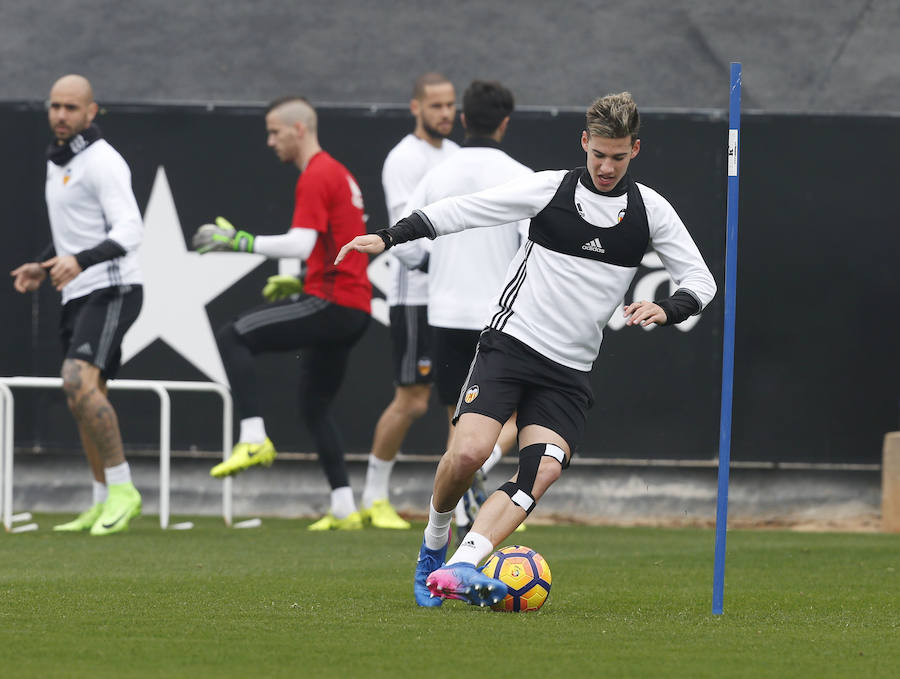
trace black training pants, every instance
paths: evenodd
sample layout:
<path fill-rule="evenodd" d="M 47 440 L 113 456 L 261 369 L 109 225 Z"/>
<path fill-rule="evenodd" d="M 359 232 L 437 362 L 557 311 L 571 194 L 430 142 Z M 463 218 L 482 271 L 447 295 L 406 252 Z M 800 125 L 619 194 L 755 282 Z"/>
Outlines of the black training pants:
<path fill-rule="evenodd" d="M 331 405 L 343 380 L 351 349 L 362 336 L 370 320 L 369 314 L 364 311 L 338 305 L 314 296 L 301 295 L 297 301 L 286 300 L 261 306 L 243 313 L 219 330 L 217 338 L 239 419 L 262 416 L 256 375 L 253 358 L 257 354 L 300 350 L 299 400 L 300 413 L 316 443 L 320 460 L 331 487 L 336 488 L 349 485 L 339 430 L 330 412 Z"/>

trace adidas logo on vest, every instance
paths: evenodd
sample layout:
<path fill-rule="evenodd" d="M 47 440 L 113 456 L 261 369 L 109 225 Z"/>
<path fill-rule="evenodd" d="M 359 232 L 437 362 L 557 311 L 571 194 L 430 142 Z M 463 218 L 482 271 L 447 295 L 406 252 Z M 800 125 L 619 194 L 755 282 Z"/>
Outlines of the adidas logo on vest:
<path fill-rule="evenodd" d="M 581 246 L 583 250 L 593 251 L 600 253 L 605 253 L 605 250 L 602 245 L 598 238 L 596 238 Z"/>

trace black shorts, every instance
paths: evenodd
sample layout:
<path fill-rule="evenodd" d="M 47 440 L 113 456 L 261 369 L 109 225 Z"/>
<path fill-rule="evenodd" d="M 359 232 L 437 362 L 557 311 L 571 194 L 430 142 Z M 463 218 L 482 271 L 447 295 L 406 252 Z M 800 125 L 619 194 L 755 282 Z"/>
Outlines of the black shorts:
<path fill-rule="evenodd" d="M 427 322 L 427 306 L 423 305 L 412 306 L 402 305 L 390 306 L 389 313 L 395 385 L 406 386 L 417 384 L 431 384 L 432 378 L 431 332 Z"/>
<path fill-rule="evenodd" d="M 434 366 L 434 379 L 441 405 L 454 406 L 459 400 L 461 391 L 471 367 L 482 330 L 455 329 L 438 327 L 432 327 L 432 351 Z"/>
<path fill-rule="evenodd" d="M 478 413 L 492 418 L 503 424 L 517 410 L 516 423 L 519 431 L 531 424 L 543 426 L 564 437 L 573 455 L 583 435 L 587 411 L 593 404 L 593 396 L 588 373 L 569 368 L 548 359 L 513 337 L 492 329 L 486 329 L 481 336 L 472 369 L 460 396 L 454 418 L 454 424 L 463 413 Z"/>
<path fill-rule="evenodd" d="M 345 347 L 349 350 L 362 337 L 371 317 L 363 310 L 342 306 L 312 295 L 301 294 L 298 299 L 287 299 L 258 306 L 239 315 L 233 322 L 233 329 L 253 354 L 293 351 L 302 348 L 317 347 Z"/>
<path fill-rule="evenodd" d="M 59 332 L 64 357 L 68 359 L 79 359 L 99 367 L 104 379 L 111 379 L 117 374 L 121 360 L 121 343 L 126 332 L 138 317 L 142 306 L 143 290 L 141 285 L 125 285 L 100 289 L 69 301 L 63 307 L 60 321 Z"/>

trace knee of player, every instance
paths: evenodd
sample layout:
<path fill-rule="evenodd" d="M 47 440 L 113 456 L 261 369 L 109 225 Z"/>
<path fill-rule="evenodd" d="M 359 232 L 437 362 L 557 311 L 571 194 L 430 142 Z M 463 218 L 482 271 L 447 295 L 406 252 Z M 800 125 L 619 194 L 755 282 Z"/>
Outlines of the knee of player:
<path fill-rule="evenodd" d="M 560 447 L 553 444 L 538 443 L 526 446 L 520 450 L 518 471 L 514 479 L 502 485 L 500 489 L 509 495 L 513 503 L 518 505 L 527 513 L 531 512 L 536 502 L 544 493 L 560 476 L 566 460 L 565 453 Z"/>
<path fill-rule="evenodd" d="M 487 449 L 483 446 L 478 444 L 474 441 L 460 441 L 454 440 L 450 453 L 455 467 L 460 471 L 461 475 L 469 475 L 473 473 L 482 466 L 490 454 L 492 449 Z"/>
<path fill-rule="evenodd" d="M 537 472 L 534 488 L 534 493 L 535 497 L 539 497 L 554 483 L 559 479 L 562 473 L 562 466 L 554 459 L 545 455 L 541 461 L 540 465 Z"/>
<path fill-rule="evenodd" d="M 413 419 L 418 419 L 425 415 L 428 409 L 428 400 L 415 400 L 407 405 L 406 410 L 408 416 Z"/>
<path fill-rule="evenodd" d="M 62 385 L 62 389 L 67 398 L 70 400 L 74 398 L 84 391 L 86 384 L 85 377 L 80 362 L 73 359 L 65 359 L 61 371 Z"/>
<path fill-rule="evenodd" d="M 425 415 L 428 409 L 429 404 L 430 390 L 426 388 L 422 388 L 418 386 L 411 387 L 401 387 L 402 391 L 398 391 L 396 402 L 398 408 L 403 411 L 406 416 L 412 419 L 417 419 Z"/>

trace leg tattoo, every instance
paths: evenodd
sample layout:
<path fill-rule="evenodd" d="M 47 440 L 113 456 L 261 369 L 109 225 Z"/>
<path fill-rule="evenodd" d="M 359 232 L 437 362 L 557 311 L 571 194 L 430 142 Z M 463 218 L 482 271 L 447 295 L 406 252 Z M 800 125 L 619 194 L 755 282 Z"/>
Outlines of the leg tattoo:
<path fill-rule="evenodd" d="M 67 359 L 62 366 L 63 387 L 68 405 L 80 428 L 91 441 L 105 468 L 125 462 L 120 431 L 116 414 L 108 399 L 99 385 L 99 369 L 82 361 Z"/>

